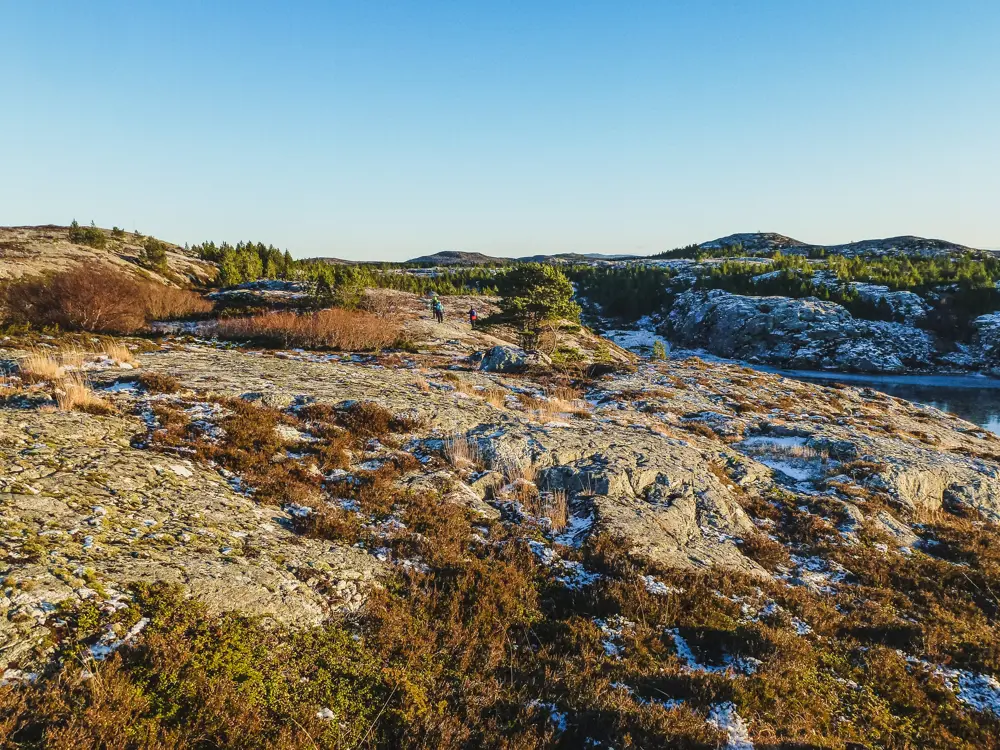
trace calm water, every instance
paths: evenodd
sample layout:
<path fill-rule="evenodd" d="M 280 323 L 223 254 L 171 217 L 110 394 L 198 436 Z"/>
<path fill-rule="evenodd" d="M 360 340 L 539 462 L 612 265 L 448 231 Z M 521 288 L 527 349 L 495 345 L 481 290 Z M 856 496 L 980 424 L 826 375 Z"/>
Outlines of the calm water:
<path fill-rule="evenodd" d="M 1000 435 L 1000 380 L 976 376 L 879 376 L 792 370 L 779 370 L 768 368 L 757 368 L 801 380 L 826 384 L 835 382 L 858 387 L 869 387 L 897 397 L 953 413 L 964 419 Z"/>

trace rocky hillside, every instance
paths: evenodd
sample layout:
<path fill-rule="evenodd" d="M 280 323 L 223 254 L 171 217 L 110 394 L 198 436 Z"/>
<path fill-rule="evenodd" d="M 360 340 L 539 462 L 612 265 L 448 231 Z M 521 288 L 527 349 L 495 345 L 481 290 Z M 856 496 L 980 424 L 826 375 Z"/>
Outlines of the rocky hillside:
<path fill-rule="evenodd" d="M 576 346 L 612 366 L 597 370 L 528 358 L 508 342 L 466 327 L 458 301 L 440 327 L 411 295 L 391 293 L 384 312 L 403 323 L 412 347 L 382 353 L 255 349 L 180 332 L 97 352 L 88 338 L 7 337 L 0 348 L 0 541 L 4 587 L 0 603 L 0 739 L 18 748 L 43 735 L 86 746 L 121 719 L 144 736 L 230 747 L 852 747 L 996 748 L 1000 734 L 1000 532 L 1000 439 L 948 414 L 865 390 L 818 387 L 696 358 L 636 366 L 578 330 Z M 67 409 L 74 373 L 89 380 L 96 398 Z"/>
<path fill-rule="evenodd" d="M 870 239 L 841 244 L 825 245 L 806 243 L 790 237 L 775 233 L 759 232 L 755 233 L 737 233 L 699 244 L 699 248 L 707 251 L 738 247 L 748 255 L 769 255 L 777 251 L 787 254 L 814 254 L 820 251 L 830 254 L 854 257 L 861 255 L 892 256 L 919 255 L 932 256 L 971 252 L 973 248 L 943 240 L 909 236 L 903 236 L 880 239 Z"/>
<path fill-rule="evenodd" d="M 166 262 L 169 273 L 164 274 L 142 267 L 139 261 L 147 237 L 128 232 L 115 233 L 110 229 L 99 229 L 106 237 L 104 247 L 99 248 L 70 240 L 70 227 L 47 225 L 35 227 L 0 227 L 0 279 L 38 274 L 55 270 L 63 270 L 80 265 L 104 265 L 169 284 L 203 284 L 215 278 L 217 270 L 215 265 L 202 260 L 178 246 L 166 242 Z"/>

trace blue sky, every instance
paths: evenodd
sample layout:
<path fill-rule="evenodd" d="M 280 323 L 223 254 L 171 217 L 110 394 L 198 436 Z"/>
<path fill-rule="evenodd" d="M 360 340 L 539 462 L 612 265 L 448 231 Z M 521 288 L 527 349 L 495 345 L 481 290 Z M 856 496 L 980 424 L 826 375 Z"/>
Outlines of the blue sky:
<path fill-rule="evenodd" d="M 819 244 L 911 233 L 1000 248 L 1000 2 L 865 0 L 589 2 L 105 2 L 0 2 L 0 92 L 0 224 L 68 223 L 71 219 L 144 231 L 175 242 L 252 239 L 288 248 L 297 256 L 399 259 L 450 248 L 512 256 L 540 252 L 654 252 L 739 231 L 777 231 Z"/>

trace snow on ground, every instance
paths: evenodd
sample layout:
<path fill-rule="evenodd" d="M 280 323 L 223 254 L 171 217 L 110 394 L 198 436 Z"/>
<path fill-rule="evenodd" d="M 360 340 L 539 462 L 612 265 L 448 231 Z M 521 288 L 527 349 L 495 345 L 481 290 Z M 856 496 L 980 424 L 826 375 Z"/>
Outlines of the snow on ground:
<path fill-rule="evenodd" d="M 96 661 L 102 661 L 112 654 L 122 646 L 128 644 L 138 636 L 149 623 L 149 618 L 143 617 L 133 626 L 123 638 L 119 639 L 113 629 L 109 627 L 97 642 L 89 648 L 90 654 Z"/>
<path fill-rule="evenodd" d="M 897 651 L 902 656 L 911 664 L 917 664 L 930 670 L 937 676 L 941 677 L 951 690 L 955 692 L 959 700 L 977 711 L 984 713 L 991 713 L 1000 719 L 1000 681 L 990 675 L 940 666 Z"/>
<path fill-rule="evenodd" d="M 818 557 L 805 558 L 791 554 L 790 559 L 793 565 L 793 569 L 774 576 L 779 580 L 784 580 L 794 585 L 803 586 L 818 593 L 834 593 L 834 588 L 829 584 L 838 584 L 845 581 L 849 572 L 836 562 L 824 560 Z"/>
<path fill-rule="evenodd" d="M 555 543 L 576 548 L 580 547 L 589 534 L 595 520 L 595 515 L 592 511 L 589 515 L 583 516 L 571 515 L 567 524 L 561 532 L 552 538 Z"/>
<path fill-rule="evenodd" d="M 817 478 L 819 475 L 814 467 L 804 463 L 793 463 L 789 461 L 761 458 L 757 458 L 758 462 L 788 477 L 797 481 L 805 481 Z"/>
<path fill-rule="evenodd" d="M 797 436 L 753 436 L 743 440 L 739 443 L 739 447 L 746 448 L 766 447 L 790 449 L 805 447 L 808 438 Z"/>
<path fill-rule="evenodd" d="M 542 709 L 549 712 L 549 720 L 558 732 L 564 732 L 567 727 L 567 714 L 559 711 L 557 705 L 550 703 L 546 703 L 536 699 L 531 701 L 528 706 Z"/>
<path fill-rule="evenodd" d="M 754 674 L 761 664 L 760 660 L 751 657 L 733 656 L 729 654 L 724 655 L 722 665 L 717 666 L 701 664 L 688 643 L 680 634 L 676 627 L 665 631 L 673 637 L 678 657 L 685 662 L 684 670 L 694 672 L 705 672 L 719 674 L 725 674 L 731 672 L 740 672 L 744 674 Z"/>
<path fill-rule="evenodd" d="M 717 728 L 727 733 L 727 741 L 722 750 L 754 750 L 754 746 L 750 738 L 746 722 L 739 716 L 733 703 L 725 702 L 714 706 L 709 713 L 708 722 Z"/>
<path fill-rule="evenodd" d="M 623 348 L 641 354 L 649 354 L 657 342 L 663 344 L 665 352 L 669 352 L 670 344 L 666 339 L 651 331 L 643 330 L 623 330 L 619 329 L 606 331 L 603 336 Z"/>
<path fill-rule="evenodd" d="M 579 562 L 564 560 L 555 552 L 544 544 L 537 541 L 530 541 L 529 546 L 542 564 L 562 571 L 562 575 L 555 575 L 558 581 L 571 590 L 578 590 L 600 579 L 600 574 L 589 571 Z"/>
<path fill-rule="evenodd" d="M 681 593 L 681 590 L 667 585 L 652 575 L 641 575 L 640 578 L 646 589 L 649 593 L 654 595 L 663 596 L 675 593 Z"/>

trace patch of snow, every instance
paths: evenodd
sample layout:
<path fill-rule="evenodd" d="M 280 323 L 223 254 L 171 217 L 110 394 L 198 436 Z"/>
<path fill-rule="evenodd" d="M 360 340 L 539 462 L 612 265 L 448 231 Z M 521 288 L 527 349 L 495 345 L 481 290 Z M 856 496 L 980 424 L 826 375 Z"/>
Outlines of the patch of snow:
<path fill-rule="evenodd" d="M 750 738 L 746 723 L 736 711 L 735 705 L 731 702 L 725 702 L 712 707 L 708 717 L 708 723 L 727 733 L 727 741 L 722 750 L 754 750 L 754 746 Z"/>
<path fill-rule="evenodd" d="M 640 578 L 648 592 L 653 595 L 664 596 L 675 593 L 681 593 L 681 590 L 667 585 L 651 575 L 641 575 Z"/>
<path fill-rule="evenodd" d="M 117 650 L 123 645 L 127 645 L 139 635 L 150 622 L 149 618 L 143 617 L 129 630 L 123 638 L 118 639 L 114 630 L 109 626 L 97 643 L 91 646 L 89 650 L 92 657 L 97 661 L 101 661 L 105 659 Z"/>
<path fill-rule="evenodd" d="M 527 706 L 544 709 L 549 712 L 549 720 L 554 726 L 558 732 L 565 732 L 567 725 L 567 714 L 559 711 L 557 705 L 550 703 L 546 703 L 536 699 L 531 701 Z"/>
<path fill-rule="evenodd" d="M 0 687 L 16 683 L 33 683 L 38 679 L 39 674 L 31 672 L 25 672 L 19 669 L 7 668 L 0 677 Z"/>
<path fill-rule="evenodd" d="M 193 472 L 185 466 L 178 464 L 172 464 L 168 467 L 178 476 L 188 478 L 193 476 Z"/>
<path fill-rule="evenodd" d="M 529 541 L 529 547 L 544 566 L 556 568 L 562 571 L 563 575 L 556 574 L 556 580 L 571 590 L 579 590 L 601 578 L 600 574 L 589 571 L 579 562 L 564 560 L 550 548 L 541 542 L 537 541 Z"/>
<path fill-rule="evenodd" d="M 680 634 L 676 627 L 665 631 L 673 637 L 678 657 L 685 662 L 684 671 L 723 674 L 734 672 L 740 672 L 744 674 L 754 674 L 761 665 L 761 661 L 753 657 L 733 656 L 729 654 L 724 655 L 722 665 L 717 666 L 701 664 L 687 642 Z"/>
<path fill-rule="evenodd" d="M 657 342 L 661 343 L 664 347 L 665 351 L 669 352 L 670 344 L 666 339 L 649 330 L 638 330 L 619 329 L 606 331 L 603 336 L 623 348 L 641 354 L 649 354 Z"/>
<path fill-rule="evenodd" d="M 815 479 L 818 475 L 816 471 L 811 467 L 805 467 L 801 465 L 794 465 L 790 462 L 770 459 L 757 459 L 760 463 L 797 481 L 805 481 L 811 479 Z"/>
<path fill-rule="evenodd" d="M 135 393 L 138 389 L 138 384 L 134 381 L 118 381 L 103 389 L 107 392 L 114 393 Z"/>
<path fill-rule="evenodd" d="M 805 622 L 796 618 L 792 618 L 792 625 L 796 632 L 796 634 L 802 636 L 807 635 L 812 632 L 812 628 Z"/>
<path fill-rule="evenodd" d="M 740 442 L 738 446 L 742 448 L 761 447 L 780 447 L 786 449 L 806 446 L 807 438 L 798 436 L 752 436 Z"/>
<path fill-rule="evenodd" d="M 581 546 L 591 528 L 595 520 L 595 516 L 592 512 L 590 515 L 584 516 L 571 515 L 567 524 L 563 531 L 553 537 L 553 541 L 559 544 L 577 548 Z"/>
<path fill-rule="evenodd" d="M 606 654 L 611 657 L 620 658 L 624 650 L 621 641 L 625 633 L 634 630 L 635 623 L 627 620 L 618 615 L 607 620 L 595 619 L 594 624 L 599 627 L 605 637 L 602 643 Z"/>

